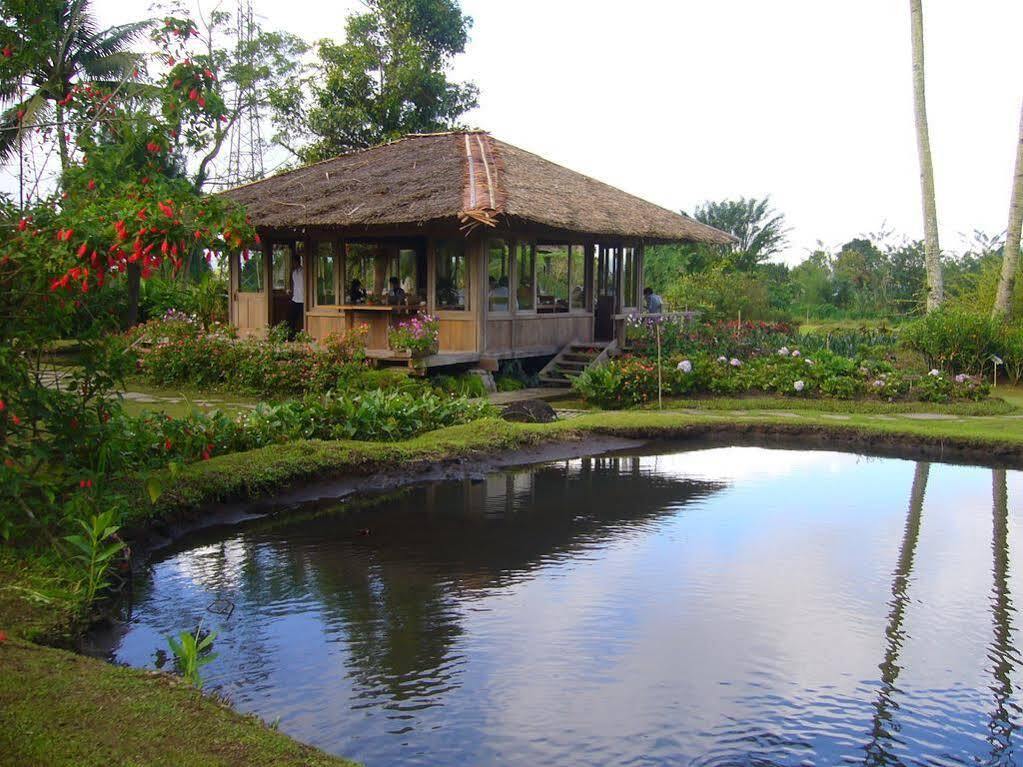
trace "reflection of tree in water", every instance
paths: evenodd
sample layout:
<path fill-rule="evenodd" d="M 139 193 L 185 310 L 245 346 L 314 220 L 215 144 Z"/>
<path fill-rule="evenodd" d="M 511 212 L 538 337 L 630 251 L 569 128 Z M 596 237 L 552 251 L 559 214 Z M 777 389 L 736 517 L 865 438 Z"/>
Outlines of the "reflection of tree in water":
<path fill-rule="evenodd" d="M 884 658 L 879 667 L 881 671 L 881 686 L 875 703 L 871 739 L 866 748 L 866 765 L 902 764 L 887 749 L 893 738 L 892 731 L 899 728 L 893 721 L 893 714 L 900 707 L 894 697 L 897 691 L 896 682 L 900 673 L 899 654 L 905 639 L 903 624 L 906 609 L 909 600 L 908 589 L 919 535 L 922 511 L 930 467 L 929 463 L 920 462 L 916 464 L 906 523 L 892 583 L 889 618 L 885 631 L 886 647 Z"/>
<path fill-rule="evenodd" d="M 989 723 L 989 741 L 992 747 L 991 764 L 1016 764 L 1011 738 L 1016 728 L 1013 722 L 1021 713 L 1019 706 L 1011 702 L 1013 692 L 1012 673 L 1018 661 L 1018 655 L 1013 645 L 1011 618 L 1014 611 L 1009 588 L 1008 514 L 1006 472 L 998 469 L 992 471 L 993 517 L 993 533 L 992 546 L 994 570 L 992 593 L 993 637 L 988 656 L 992 663 L 994 706 Z"/>
<path fill-rule="evenodd" d="M 676 512 L 680 506 L 717 491 L 722 485 L 713 482 L 674 479 L 642 472 L 637 457 L 578 460 L 521 472 L 496 473 L 481 481 L 447 482 L 417 488 L 380 507 L 325 514 L 291 525 L 277 526 L 272 538 L 259 542 L 257 549 L 272 556 L 264 562 L 259 554 L 246 563 L 242 587 L 250 601 L 261 602 L 295 593 L 314 594 L 326 632 L 343 638 L 350 652 L 349 670 L 366 698 L 383 696 L 401 708 L 415 708 L 417 700 L 452 683 L 458 660 L 450 651 L 462 631 L 459 598 L 520 582 L 545 563 L 558 561 L 620 535 L 629 534 Z"/>

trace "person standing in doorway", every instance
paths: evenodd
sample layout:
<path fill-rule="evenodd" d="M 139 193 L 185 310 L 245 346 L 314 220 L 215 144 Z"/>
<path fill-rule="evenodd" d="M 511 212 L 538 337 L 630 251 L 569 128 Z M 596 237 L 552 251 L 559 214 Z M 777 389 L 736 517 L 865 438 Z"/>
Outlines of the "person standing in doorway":
<path fill-rule="evenodd" d="M 292 336 L 304 330 L 304 274 L 302 257 L 296 254 L 294 268 L 292 272 L 292 286 L 288 320 L 292 331 Z"/>
<path fill-rule="evenodd" d="M 647 314 L 661 314 L 663 311 L 663 303 L 662 298 L 649 287 L 645 287 L 643 292 L 645 308 Z"/>

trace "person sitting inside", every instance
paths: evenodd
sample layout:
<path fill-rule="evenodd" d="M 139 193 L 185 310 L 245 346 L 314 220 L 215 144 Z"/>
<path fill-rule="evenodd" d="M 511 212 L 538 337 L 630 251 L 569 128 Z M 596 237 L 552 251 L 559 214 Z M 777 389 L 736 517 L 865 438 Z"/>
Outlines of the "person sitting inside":
<path fill-rule="evenodd" d="M 662 298 L 649 287 L 645 287 L 643 292 L 644 296 L 644 304 L 647 314 L 661 314 L 663 311 L 663 303 Z"/>
<path fill-rule="evenodd" d="M 352 280 L 349 290 L 349 302 L 352 304 L 358 304 L 365 303 L 367 294 L 360 281 L 357 278 Z"/>
<path fill-rule="evenodd" d="M 387 303 L 390 305 L 400 305 L 406 303 L 407 299 L 406 291 L 401 286 L 398 277 L 392 276 L 389 280 L 389 289 L 387 295 Z"/>

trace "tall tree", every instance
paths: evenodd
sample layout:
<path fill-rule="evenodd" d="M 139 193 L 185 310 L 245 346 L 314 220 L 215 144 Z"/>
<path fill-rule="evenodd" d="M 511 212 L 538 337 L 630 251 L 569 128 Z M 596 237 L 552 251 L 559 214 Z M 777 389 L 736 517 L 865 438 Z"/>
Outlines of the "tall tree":
<path fill-rule="evenodd" d="M 944 298 L 944 291 L 938 230 L 934 178 L 929 135 L 925 91 L 925 68 L 922 0 L 910 0 L 912 49 L 912 65 L 916 135 L 920 168 L 922 203 L 924 223 L 926 272 L 928 289 L 926 307 L 929 312 L 941 305 Z"/>
<path fill-rule="evenodd" d="M 115 88 L 121 80 L 132 73 L 139 59 L 126 48 L 151 25 L 151 21 L 140 21 L 99 30 L 92 15 L 88 0 L 0 0 L 0 39 L 4 46 L 0 69 L 0 102 L 10 105 L 0 118 L 0 161 L 9 159 L 22 141 L 26 130 L 47 125 L 52 119 L 62 170 L 67 170 L 70 158 L 66 109 L 72 87 L 79 80 L 88 80 L 97 86 Z"/>
<path fill-rule="evenodd" d="M 758 264 L 781 251 L 787 241 L 787 229 L 783 215 L 772 208 L 769 196 L 762 199 L 740 197 L 734 200 L 708 201 L 697 207 L 693 216 L 696 220 L 732 234 L 739 241 L 728 254 L 729 265 L 739 271 L 750 271 Z"/>
<path fill-rule="evenodd" d="M 1023 234 L 1023 107 L 1021 113 L 1013 181 L 1010 196 L 1008 224 L 1001 271 L 993 312 L 995 318 L 1006 318 L 1010 313 L 1019 265 L 1021 238 Z"/>
<path fill-rule="evenodd" d="M 397 138 L 407 133 L 436 131 L 452 128 L 460 116 L 477 105 L 477 89 L 473 84 L 449 82 L 447 72 L 452 58 L 465 50 L 472 19 L 462 13 L 457 0 L 364 0 L 368 11 L 348 17 L 345 42 L 339 45 L 328 40 L 320 41 L 321 71 L 314 88 L 307 128 L 316 139 L 298 153 L 303 160 L 313 161 Z"/>

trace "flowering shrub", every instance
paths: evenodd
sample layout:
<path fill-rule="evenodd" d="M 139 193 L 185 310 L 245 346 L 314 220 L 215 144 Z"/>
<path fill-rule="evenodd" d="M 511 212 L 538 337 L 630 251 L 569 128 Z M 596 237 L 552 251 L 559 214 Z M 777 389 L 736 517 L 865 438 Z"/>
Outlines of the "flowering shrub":
<path fill-rule="evenodd" d="M 774 354 L 743 360 L 722 355 L 716 358 L 703 354 L 691 354 L 683 358 L 672 358 L 662 366 L 661 377 L 664 396 L 680 396 L 696 393 L 736 396 L 751 394 L 775 394 L 789 396 L 822 396 L 840 399 L 873 398 L 889 401 L 897 399 L 934 402 L 947 402 L 959 399 L 981 399 L 990 392 L 983 380 L 963 375 L 952 379 L 939 375 L 906 376 L 884 361 L 858 361 L 826 352 L 810 357 L 788 350 L 787 354 Z M 585 372 L 575 379 L 574 386 L 586 400 L 602 407 L 625 407 L 639 405 L 656 399 L 658 383 L 656 363 L 638 357 L 626 356 L 612 361 L 603 367 Z"/>
<path fill-rule="evenodd" d="M 414 316 L 393 326 L 388 329 L 388 340 L 390 348 L 396 351 L 407 351 L 414 355 L 424 355 L 433 353 L 438 349 L 439 333 L 439 319 L 426 314 Z"/>
<path fill-rule="evenodd" d="M 793 327 L 785 323 L 743 322 L 686 323 L 682 317 L 637 317 L 627 320 L 627 343 L 636 355 L 652 357 L 656 355 L 656 332 L 659 324 L 660 330 L 662 354 L 669 355 L 697 351 L 716 356 L 723 355 L 729 358 L 743 359 L 757 353 L 767 353 L 792 342 Z"/>
<path fill-rule="evenodd" d="M 342 387 L 359 390 L 381 383 L 385 377 L 365 367 L 364 341 L 366 332 L 364 325 L 329 336 L 319 345 L 308 343 L 286 343 L 279 339 L 257 340 L 235 340 L 235 330 L 227 326 L 215 325 L 207 332 L 197 323 L 174 319 L 169 321 L 152 321 L 132 331 L 128 336 L 138 346 L 149 344 L 149 350 L 138 357 L 138 372 L 148 380 L 159 385 L 188 384 L 203 387 L 225 387 L 275 396 L 309 392 L 321 392 Z M 414 381 L 402 385 L 415 386 Z"/>

